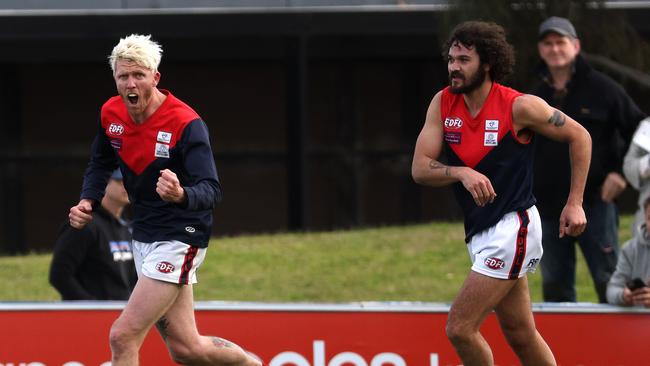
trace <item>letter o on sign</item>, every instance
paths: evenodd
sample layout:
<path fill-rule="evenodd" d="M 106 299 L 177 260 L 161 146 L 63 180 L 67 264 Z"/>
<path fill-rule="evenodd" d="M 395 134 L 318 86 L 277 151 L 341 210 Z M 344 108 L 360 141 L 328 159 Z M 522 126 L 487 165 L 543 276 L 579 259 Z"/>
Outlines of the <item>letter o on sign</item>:
<path fill-rule="evenodd" d="M 340 366 L 348 363 L 352 363 L 356 366 L 367 366 L 366 361 L 359 355 L 353 352 L 344 352 L 336 355 L 328 364 L 328 366 Z"/>
<path fill-rule="evenodd" d="M 394 366 L 406 366 L 406 362 L 404 361 L 402 357 L 394 353 L 382 353 L 375 356 L 372 360 L 370 366 L 381 366 L 388 363 Z"/>
<path fill-rule="evenodd" d="M 309 362 L 301 355 L 295 352 L 282 352 L 274 357 L 269 364 L 269 366 L 282 366 L 289 363 L 298 366 L 310 366 Z"/>

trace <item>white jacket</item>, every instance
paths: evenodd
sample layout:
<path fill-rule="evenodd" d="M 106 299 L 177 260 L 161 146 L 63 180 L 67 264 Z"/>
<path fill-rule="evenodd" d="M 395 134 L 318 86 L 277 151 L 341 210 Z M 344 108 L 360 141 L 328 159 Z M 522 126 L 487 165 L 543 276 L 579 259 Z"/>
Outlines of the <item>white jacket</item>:
<path fill-rule="evenodd" d="M 642 174 L 642 168 L 647 167 L 650 160 L 649 152 L 637 144 L 636 144 L 633 139 L 624 158 L 623 172 L 627 180 L 635 189 L 639 191 L 638 204 L 638 208 L 635 214 L 635 220 L 633 224 L 632 231 L 633 237 L 636 233 L 636 229 L 643 223 L 643 217 L 642 206 L 646 198 L 650 196 L 650 176 Z M 639 123 L 640 127 L 643 122 L 650 122 L 650 116 Z M 649 174 L 650 172 L 645 173 Z"/>

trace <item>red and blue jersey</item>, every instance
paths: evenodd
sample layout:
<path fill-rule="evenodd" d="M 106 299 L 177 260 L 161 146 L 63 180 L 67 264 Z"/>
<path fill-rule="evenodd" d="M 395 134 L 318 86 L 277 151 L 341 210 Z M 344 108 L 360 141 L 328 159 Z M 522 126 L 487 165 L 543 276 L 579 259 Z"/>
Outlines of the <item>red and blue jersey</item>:
<path fill-rule="evenodd" d="M 223 197 L 210 144 L 207 126 L 194 110 L 165 90 L 161 90 L 167 97 L 158 109 L 143 123 L 137 124 L 130 118 L 123 100 L 118 96 L 111 98 L 102 106 L 98 133 L 92 145 L 92 156 L 85 173 L 81 197 L 100 202 L 108 179 L 112 171 L 119 166 L 122 172 L 125 186 L 133 208 L 133 238 L 138 241 L 149 242 L 168 240 L 178 240 L 196 247 L 206 247 L 211 233 L 213 208 Z M 160 173 L 164 168 L 173 171 L 177 176 L 186 193 L 187 200 L 184 205 L 163 201 L 155 190 Z"/>
<path fill-rule="evenodd" d="M 512 106 L 515 99 L 522 94 L 510 88 L 505 87 L 497 83 L 493 83 L 489 94 L 478 114 L 473 118 L 467 108 L 462 94 L 452 94 L 447 86 L 442 92 L 440 106 L 444 134 L 445 150 L 448 166 L 467 166 L 485 175 L 490 181 L 497 195 L 494 202 L 481 207 L 477 206 L 471 195 L 460 182 L 454 184 L 453 189 L 464 214 L 466 242 L 475 234 L 495 225 L 507 213 L 529 208 L 536 203 L 532 192 L 534 147 L 532 138 L 527 141 L 520 141 L 513 128 Z"/>

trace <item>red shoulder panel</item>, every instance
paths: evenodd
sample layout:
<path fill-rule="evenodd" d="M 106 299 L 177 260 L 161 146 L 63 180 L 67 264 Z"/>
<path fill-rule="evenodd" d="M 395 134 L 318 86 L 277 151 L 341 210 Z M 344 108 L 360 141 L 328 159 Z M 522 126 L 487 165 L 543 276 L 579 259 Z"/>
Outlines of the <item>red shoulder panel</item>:
<path fill-rule="evenodd" d="M 471 116 L 467 108 L 462 94 L 452 94 L 447 87 L 443 91 L 441 101 L 441 119 L 443 124 L 444 140 L 466 166 L 473 168 L 491 151 L 498 146 L 503 137 L 512 132 L 512 103 L 515 97 L 521 94 L 513 90 L 494 83 L 492 88 L 482 108 L 475 116 Z"/>
<path fill-rule="evenodd" d="M 117 152 L 121 159 L 134 173 L 139 175 L 155 160 L 161 158 L 170 158 L 170 150 L 175 147 L 185 127 L 192 121 L 200 118 L 197 113 L 184 103 L 176 98 L 170 92 L 164 91 L 167 97 L 161 106 L 146 120 L 141 124 L 135 124 L 128 113 L 125 104 L 119 96 L 111 98 L 103 105 L 101 113 L 101 122 L 107 136 L 113 148 Z"/>

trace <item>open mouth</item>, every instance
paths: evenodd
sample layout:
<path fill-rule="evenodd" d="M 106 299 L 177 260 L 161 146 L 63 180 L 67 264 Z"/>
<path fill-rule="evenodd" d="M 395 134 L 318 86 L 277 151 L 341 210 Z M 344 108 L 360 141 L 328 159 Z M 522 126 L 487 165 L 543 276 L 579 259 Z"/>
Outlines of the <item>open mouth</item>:
<path fill-rule="evenodd" d="M 127 98 L 130 104 L 134 105 L 137 104 L 139 98 L 137 94 L 133 93 L 129 93 L 128 95 L 127 93 Z"/>

